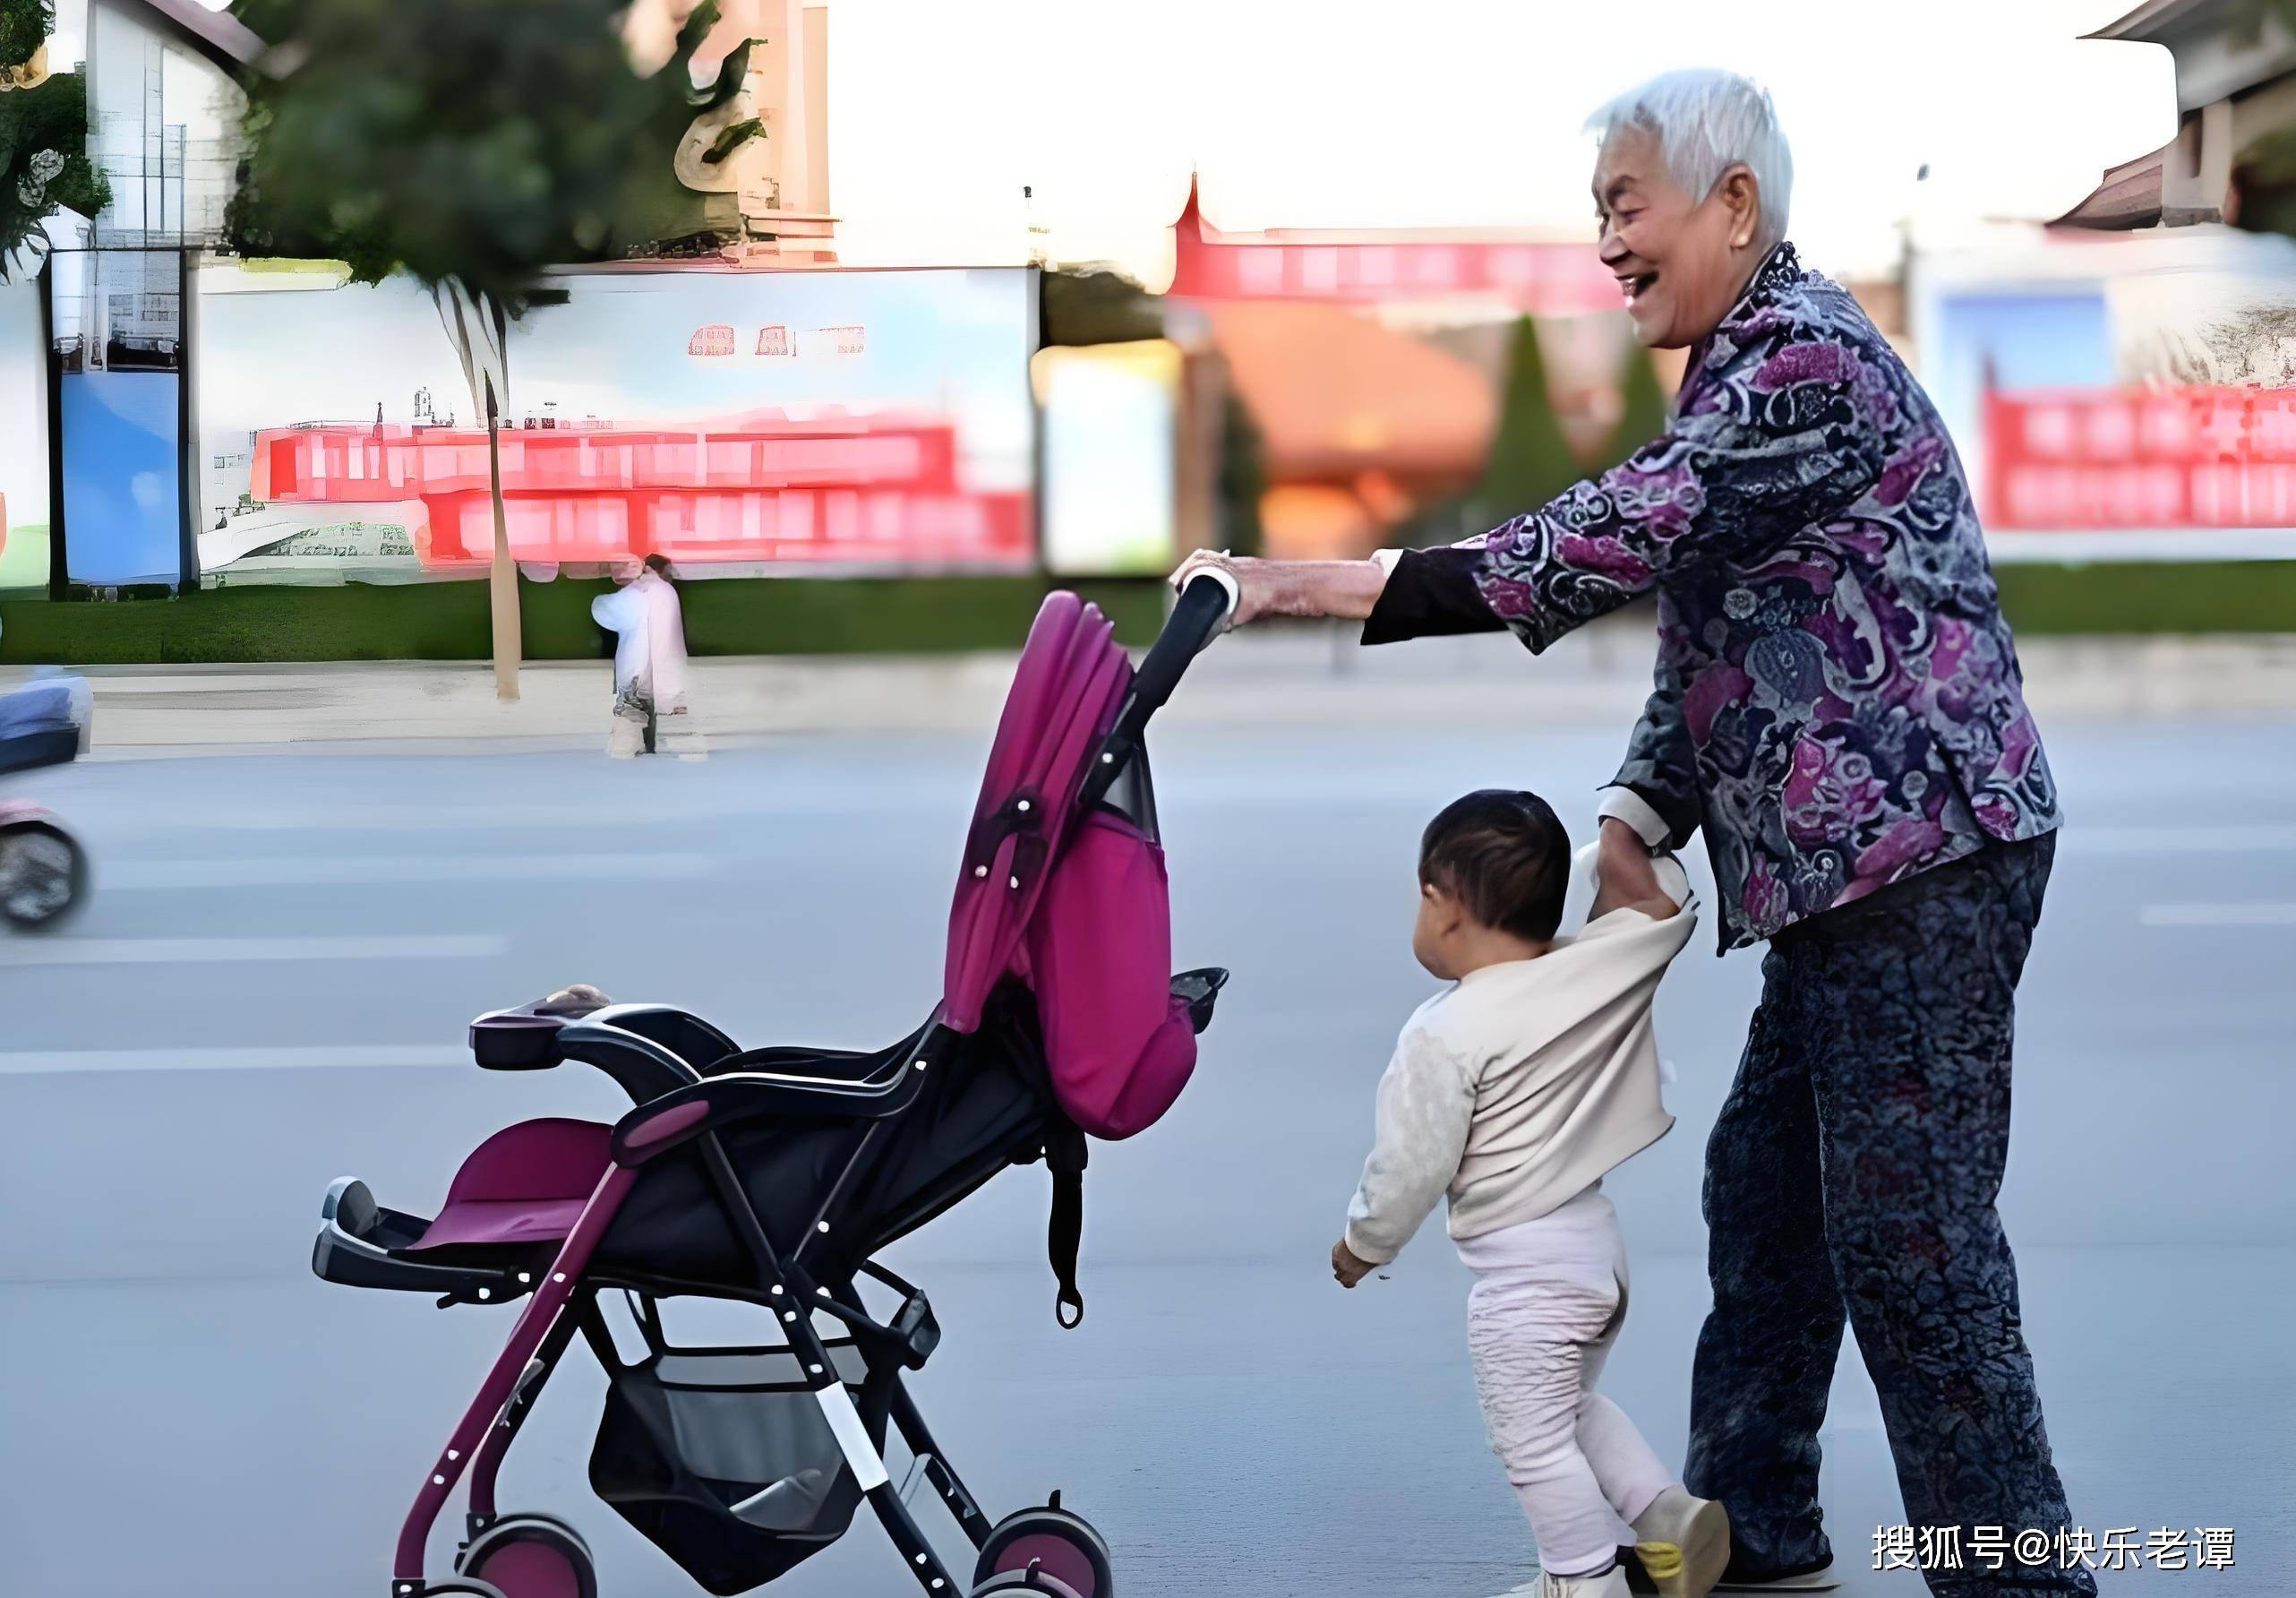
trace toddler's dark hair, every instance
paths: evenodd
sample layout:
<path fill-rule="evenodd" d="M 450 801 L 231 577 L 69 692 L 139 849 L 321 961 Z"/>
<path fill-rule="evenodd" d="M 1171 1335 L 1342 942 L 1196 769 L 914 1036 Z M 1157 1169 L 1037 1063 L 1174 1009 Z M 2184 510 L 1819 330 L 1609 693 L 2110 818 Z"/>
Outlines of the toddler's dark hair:
<path fill-rule="evenodd" d="M 647 554 L 643 563 L 646 568 L 665 578 L 671 576 L 671 564 L 668 558 L 657 552 Z"/>
<path fill-rule="evenodd" d="M 1567 887 L 1571 846 L 1566 830 L 1544 799 L 1530 792 L 1486 789 L 1471 793 L 1450 803 L 1427 824 L 1422 838 L 1418 867 L 1421 882 L 1439 887 L 1459 898 L 1479 924 L 1542 943 L 1553 938 L 1560 921 Z"/>

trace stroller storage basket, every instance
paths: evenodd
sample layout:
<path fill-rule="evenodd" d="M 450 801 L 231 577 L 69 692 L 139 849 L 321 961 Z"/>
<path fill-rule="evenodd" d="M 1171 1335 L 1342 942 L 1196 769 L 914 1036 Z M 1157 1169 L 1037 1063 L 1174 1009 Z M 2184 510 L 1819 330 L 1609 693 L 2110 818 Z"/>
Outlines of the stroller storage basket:
<path fill-rule="evenodd" d="M 787 1347 L 659 1352 L 638 1364 L 615 1369 L 590 1463 L 590 1480 L 596 1493 L 712 1594 L 739 1594 L 774 1579 L 845 1532 L 862 1495 L 797 1358 Z M 864 1362 L 848 1339 L 827 1345 L 840 1377 L 857 1384 L 865 1374 Z"/>

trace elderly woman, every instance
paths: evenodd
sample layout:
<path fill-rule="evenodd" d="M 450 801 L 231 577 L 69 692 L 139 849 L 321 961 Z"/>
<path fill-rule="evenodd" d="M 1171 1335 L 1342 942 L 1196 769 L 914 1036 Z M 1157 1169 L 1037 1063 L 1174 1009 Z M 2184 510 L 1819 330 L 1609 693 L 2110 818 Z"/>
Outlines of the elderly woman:
<path fill-rule="evenodd" d="M 1462 546 L 1347 562 L 1262 562 L 1198 553 L 1238 580 L 1238 623 L 1272 614 L 1360 618 L 1365 643 L 1505 627 L 1533 651 L 1641 594 L 1655 595 L 1659 640 L 1654 692 L 1601 811 L 1605 821 L 1678 846 L 1702 825 L 1719 892 L 1724 949 L 1765 941 L 1764 989 L 1737 1073 L 1708 1147 L 1704 1198 L 1714 1306 L 1698 1340 L 1686 1484 L 1726 1503 L 1734 1528 L 1730 1579 L 1814 1585 L 1832 1557 L 1818 1502 L 1820 1430 L 1846 1316 L 1879 1393 L 1907 1516 L 1928 1553 L 1960 1527 L 1958 1559 L 1923 1560 L 1934 1594 L 2095 1591 L 2082 1559 L 2063 1553 L 2069 1520 L 2020 1327 L 2015 1267 L 1995 1207 L 2009 1136 L 2013 995 L 2042 905 L 2060 814 L 1962 468 L 1929 399 L 1844 288 L 1801 265 L 1785 235 L 1792 163 L 1767 94 L 1732 73 L 1667 74 L 1596 114 L 1599 255 L 1616 275 L 1641 344 L 1692 351 L 1669 431 L 1620 466 Z"/>

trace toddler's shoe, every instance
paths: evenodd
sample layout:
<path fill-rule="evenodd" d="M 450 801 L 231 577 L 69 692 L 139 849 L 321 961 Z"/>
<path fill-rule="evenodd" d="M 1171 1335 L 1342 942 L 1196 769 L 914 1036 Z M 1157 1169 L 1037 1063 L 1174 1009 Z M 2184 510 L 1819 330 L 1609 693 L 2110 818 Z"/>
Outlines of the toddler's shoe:
<path fill-rule="evenodd" d="M 1607 1569 L 1598 1574 L 1564 1577 L 1542 1571 L 1538 1579 L 1510 1590 L 1503 1598 L 1632 1598 L 1623 1566 L 1615 1563 Z"/>
<path fill-rule="evenodd" d="M 1634 1561 L 1649 1584 L 1632 1584 L 1664 1598 L 1704 1598 L 1722 1577 L 1729 1564 L 1731 1552 L 1727 1514 L 1721 1502 L 1696 1498 L 1679 1484 L 1667 1486 L 1631 1525 L 1635 1534 Z"/>

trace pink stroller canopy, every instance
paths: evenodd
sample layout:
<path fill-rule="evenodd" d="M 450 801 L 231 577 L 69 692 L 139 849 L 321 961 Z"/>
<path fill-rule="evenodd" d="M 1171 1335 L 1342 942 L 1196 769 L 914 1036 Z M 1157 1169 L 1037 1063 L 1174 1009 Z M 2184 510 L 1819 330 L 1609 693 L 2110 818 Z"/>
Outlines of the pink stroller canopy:
<path fill-rule="evenodd" d="M 1047 597 L 1030 631 L 1000 719 L 970 828 L 950 919 L 941 1022 L 959 1033 L 976 1030 L 988 993 L 1008 969 L 1069 828 L 1088 762 L 1114 722 L 1132 674 L 1129 662 L 1099 607 L 1061 590 Z"/>

